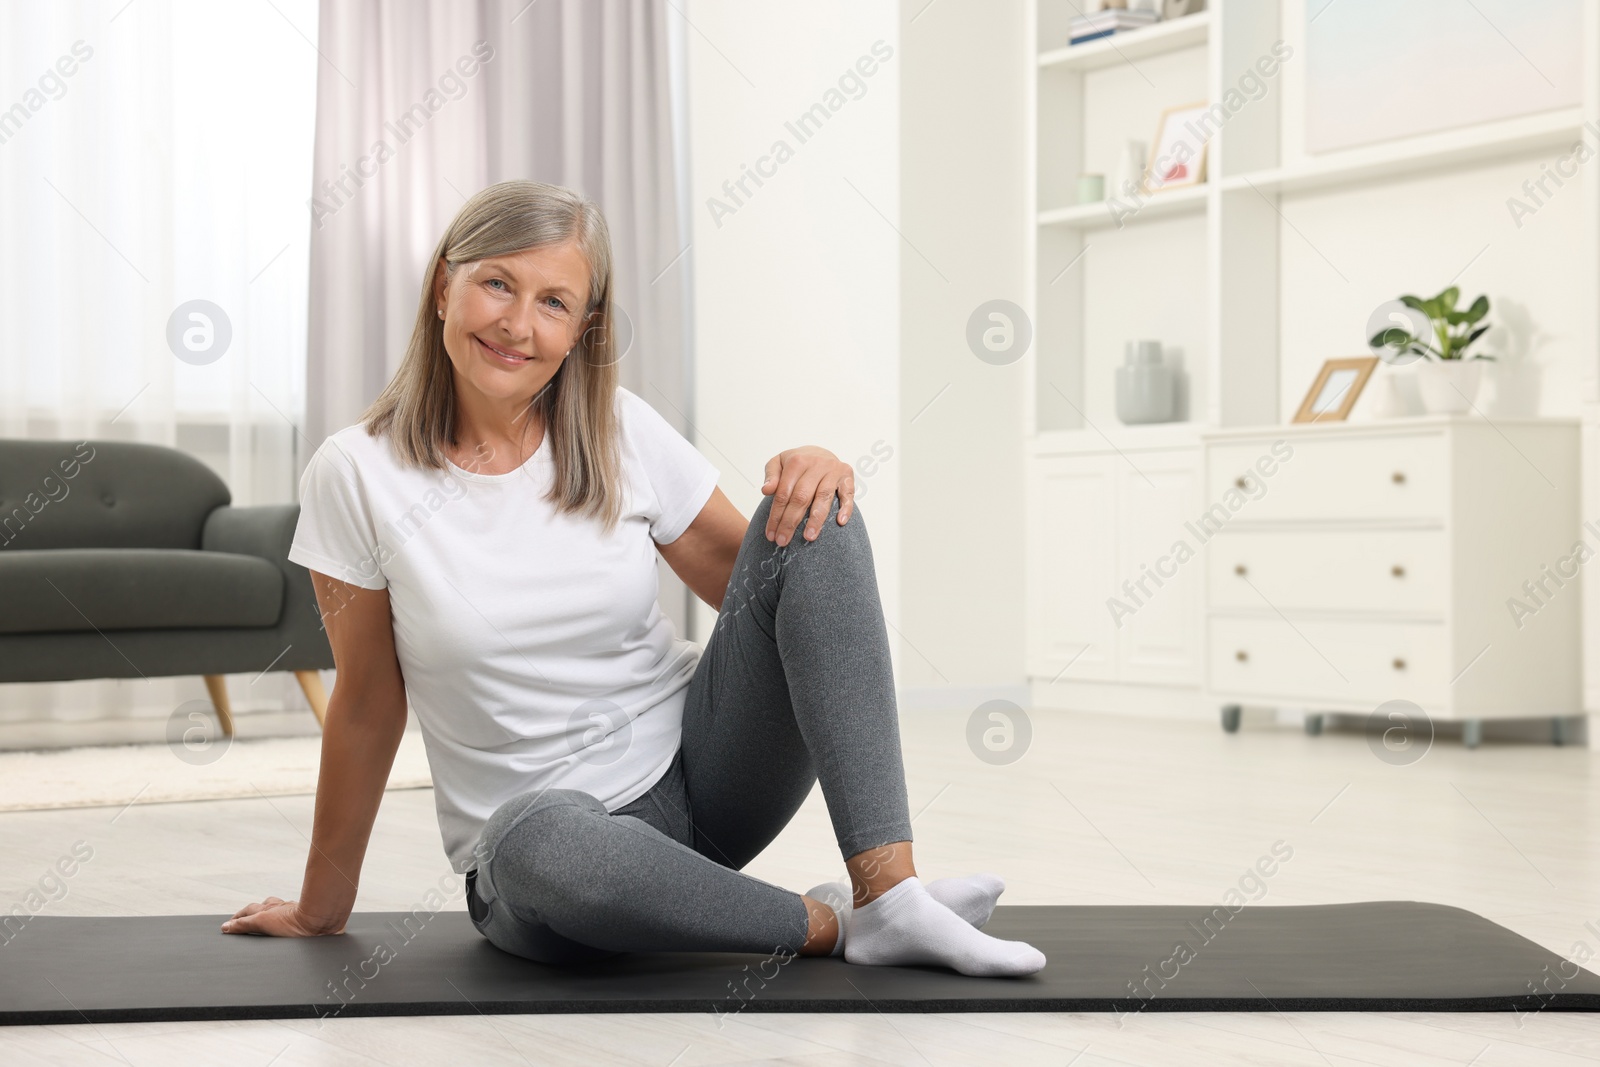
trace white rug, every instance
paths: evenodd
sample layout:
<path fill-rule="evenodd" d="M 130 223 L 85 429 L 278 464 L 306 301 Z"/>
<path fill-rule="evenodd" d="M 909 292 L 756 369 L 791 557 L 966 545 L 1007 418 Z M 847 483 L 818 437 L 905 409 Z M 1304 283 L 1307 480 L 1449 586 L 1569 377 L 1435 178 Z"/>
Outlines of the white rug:
<path fill-rule="evenodd" d="M 232 741 L 220 754 L 177 752 L 165 744 L 80 747 L 60 750 L 0 753 L 0 811 L 93 807 L 249 797 L 315 794 L 319 767 L 321 738 L 314 736 Z M 388 782 L 388 789 L 426 788 L 432 785 L 421 735 L 408 730 L 403 736 Z"/>

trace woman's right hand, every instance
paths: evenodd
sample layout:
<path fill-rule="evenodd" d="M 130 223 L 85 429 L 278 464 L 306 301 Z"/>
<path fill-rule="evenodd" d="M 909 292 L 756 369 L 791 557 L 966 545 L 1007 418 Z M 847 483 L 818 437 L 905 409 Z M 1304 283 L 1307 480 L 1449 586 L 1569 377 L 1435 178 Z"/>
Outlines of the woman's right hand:
<path fill-rule="evenodd" d="M 297 901 L 286 901 L 270 895 L 263 902 L 249 904 L 240 909 L 233 917 L 222 924 L 221 931 L 225 933 L 250 934 L 284 937 L 307 937 L 343 933 L 345 920 L 339 921 L 336 928 L 330 928 L 325 920 L 306 915 L 300 909 Z"/>

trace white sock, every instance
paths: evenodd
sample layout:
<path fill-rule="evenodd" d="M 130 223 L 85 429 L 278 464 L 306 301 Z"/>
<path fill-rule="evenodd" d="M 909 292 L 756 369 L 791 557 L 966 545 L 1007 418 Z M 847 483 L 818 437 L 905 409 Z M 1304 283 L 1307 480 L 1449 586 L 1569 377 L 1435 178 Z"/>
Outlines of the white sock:
<path fill-rule="evenodd" d="M 1042 970 L 1047 960 L 1039 950 L 1023 942 L 998 940 L 974 928 L 944 904 L 934 899 L 916 876 L 905 879 L 868 904 L 851 909 L 843 957 L 850 963 L 868 965 L 941 965 L 972 976 L 1021 976 Z"/>
<path fill-rule="evenodd" d="M 822 883 L 807 891 L 804 895 L 825 904 L 834 911 L 837 919 L 838 931 L 835 944 L 830 952 L 831 956 L 843 956 L 847 930 L 847 922 L 851 907 L 851 892 L 847 886 L 842 883 Z"/>
<path fill-rule="evenodd" d="M 999 896 L 1004 892 L 1005 884 L 999 876 L 987 872 L 971 875 L 940 878 L 927 883 L 925 887 L 930 896 L 951 909 L 976 928 L 981 928 L 991 918 Z M 821 884 L 804 894 L 826 904 L 838 914 L 842 925 L 853 905 L 852 892 L 848 881 Z"/>
<path fill-rule="evenodd" d="M 850 905 L 850 893 L 841 883 L 823 883 L 809 890 L 803 895 L 826 905 L 833 910 L 837 918 L 838 930 L 834 946 L 830 953 L 831 956 L 842 956 L 844 950 L 846 923 Z"/>
<path fill-rule="evenodd" d="M 936 879 L 925 885 L 929 895 L 959 915 L 975 928 L 982 928 L 992 916 L 999 896 L 1004 892 L 1005 882 L 998 876 L 988 872 L 971 875 Z"/>

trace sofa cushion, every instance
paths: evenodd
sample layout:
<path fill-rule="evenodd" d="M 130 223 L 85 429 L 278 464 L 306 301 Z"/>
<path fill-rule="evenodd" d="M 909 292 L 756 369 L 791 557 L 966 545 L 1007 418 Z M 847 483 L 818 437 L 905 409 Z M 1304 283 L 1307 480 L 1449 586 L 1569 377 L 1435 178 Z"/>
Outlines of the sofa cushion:
<path fill-rule="evenodd" d="M 77 441 L 7 439 L 0 442 L 0 547 L 7 551 L 92 548 L 151 548 L 200 550 L 202 525 L 212 510 L 230 502 L 229 490 L 221 478 L 201 460 L 176 449 L 150 443 L 100 440 Z"/>
<path fill-rule="evenodd" d="M 0 633 L 74 632 L 180 628 L 267 627 L 276 625 L 283 605 L 284 572 L 267 560 L 257 557 L 213 551 L 170 549 L 56 549 L 0 552 Z"/>

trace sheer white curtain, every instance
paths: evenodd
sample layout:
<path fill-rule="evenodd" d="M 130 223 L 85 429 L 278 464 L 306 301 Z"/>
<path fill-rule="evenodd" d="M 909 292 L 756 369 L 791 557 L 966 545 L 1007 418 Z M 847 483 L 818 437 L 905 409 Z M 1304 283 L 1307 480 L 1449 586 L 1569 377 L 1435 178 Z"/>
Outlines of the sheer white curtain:
<path fill-rule="evenodd" d="M 140 440 L 181 448 L 208 462 L 227 483 L 238 505 L 294 501 L 297 425 L 303 421 L 310 183 L 318 55 L 317 0 L 235 4 L 201 0 L 110 0 L 0 5 L 0 437 Z M 205 692 L 198 678 L 0 685 L 0 720 L 160 715 Z M 280 675 L 229 681 L 241 709 L 300 699 Z"/>

